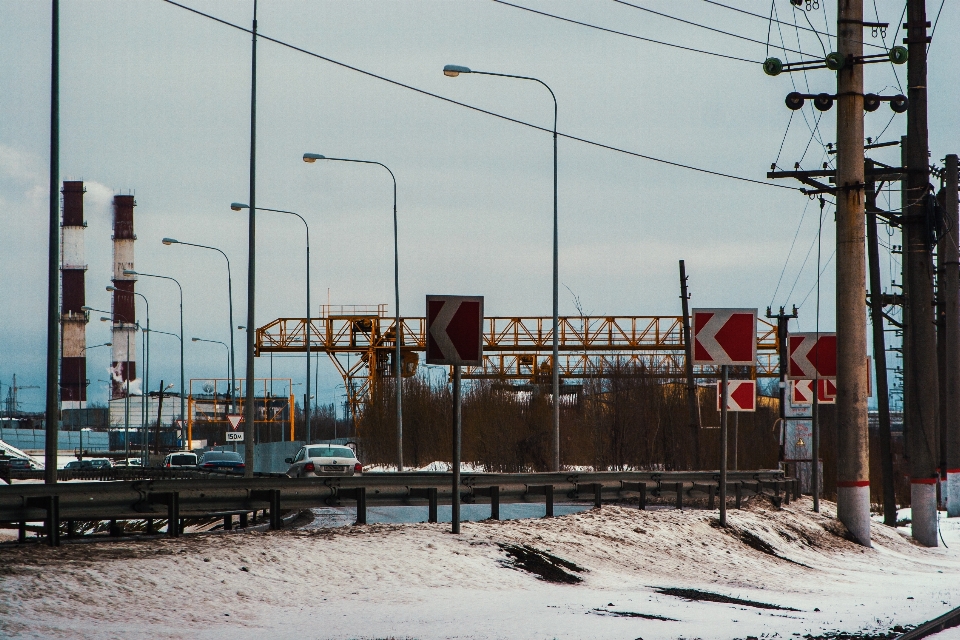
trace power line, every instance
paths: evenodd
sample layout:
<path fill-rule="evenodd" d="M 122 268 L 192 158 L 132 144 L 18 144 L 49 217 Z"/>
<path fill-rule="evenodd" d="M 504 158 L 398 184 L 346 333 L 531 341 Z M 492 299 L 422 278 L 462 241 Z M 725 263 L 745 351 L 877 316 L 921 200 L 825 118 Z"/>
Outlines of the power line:
<path fill-rule="evenodd" d="M 765 21 L 771 21 L 778 24 L 785 24 L 791 27 L 790 23 L 782 22 L 776 19 L 772 19 L 767 16 L 755 13 L 719 2 L 715 0 L 701 0 L 704 2 L 723 8 L 740 13 L 761 19 Z M 812 32 L 819 35 L 826 35 L 831 38 L 829 33 L 824 34 L 812 28 L 800 27 L 801 30 Z M 886 48 L 869 43 L 864 43 L 864 46 L 868 46 L 878 48 Z"/>
<path fill-rule="evenodd" d="M 503 0 L 491 0 L 494 2 L 539 15 L 574 24 L 651 43 L 679 49 L 732 60 L 746 62 L 753 64 L 761 64 L 761 62 L 724 54 L 707 51 L 648 38 L 611 29 L 567 18 L 526 7 L 510 3 Z"/>
<path fill-rule="evenodd" d="M 767 44 L 762 41 L 727 31 L 701 24 L 654 10 L 622 0 L 614 0 L 612 1 L 642 11 L 686 24 L 704 29 L 753 43 L 760 44 Z M 802 53 L 799 51 L 790 51 L 794 53 Z"/>
<path fill-rule="evenodd" d="M 321 60 L 351 71 L 436 99 L 510 122 L 553 135 L 553 130 L 449 98 L 350 65 L 263 34 L 258 31 L 259 38 Z M 794 191 L 802 191 L 802 189 L 702 168 L 656 157 L 563 133 L 558 131 L 557 136 L 573 141 L 674 167 L 681 168 L 713 176 L 729 178 L 733 180 Z M 179 3 L 174 0 L 161 0 L 166 3 L 188 11 L 245 33 L 252 34 L 251 30 Z"/>

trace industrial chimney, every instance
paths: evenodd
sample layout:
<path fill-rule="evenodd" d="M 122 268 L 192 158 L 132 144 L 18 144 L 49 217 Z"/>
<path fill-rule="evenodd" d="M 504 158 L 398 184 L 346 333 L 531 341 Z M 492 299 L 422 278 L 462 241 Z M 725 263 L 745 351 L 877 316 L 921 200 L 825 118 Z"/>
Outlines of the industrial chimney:
<path fill-rule="evenodd" d="M 136 376 L 136 326 L 134 290 L 135 284 L 135 276 L 123 274 L 125 270 L 134 270 L 134 242 L 136 238 L 133 232 L 133 210 L 136 205 L 133 195 L 114 195 L 113 253 L 114 263 L 113 285 L 115 289 L 113 296 L 113 308 L 112 366 L 113 370 L 112 399 L 122 398 L 125 394 L 125 382 L 134 380 Z"/>
<path fill-rule="evenodd" d="M 87 267 L 84 261 L 84 233 L 86 226 L 84 219 L 83 196 L 85 189 L 82 181 L 64 181 L 62 189 L 61 296 L 61 328 L 62 350 L 60 381 L 61 402 L 64 409 L 83 409 L 86 403 L 86 371 L 85 350 L 86 342 L 85 331 L 89 317 L 82 308 L 85 304 L 85 272 Z"/>

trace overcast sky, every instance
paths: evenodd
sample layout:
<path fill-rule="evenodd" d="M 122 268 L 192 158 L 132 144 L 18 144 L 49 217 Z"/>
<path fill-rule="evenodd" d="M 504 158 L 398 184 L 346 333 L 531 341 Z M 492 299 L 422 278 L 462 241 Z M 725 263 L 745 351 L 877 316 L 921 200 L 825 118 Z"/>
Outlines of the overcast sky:
<path fill-rule="evenodd" d="M 836 0 L 821 0 L 805 14 L 785 0 L 774 0 L 781 26 L 701 0 L 637 0 L 632 3 L 759 41 L 755 43 L 671 20 L 612 0 L 563 1 L 516 0 L 516 4 L 622 32 L 749 60 L 736 60 L 677 49 L 546 17 L 493 1 L 307 2 L 260 0 L 260 33 L 361 69 L 539 126 L 552 127 L 552 100 L 537 83 L 481 76 L 443 77 L 444 64 L 540 78 L 556 92 L 560 131 L 638 153 L 763 181 L 771 163 L 812 169 L 829 159 L 822 144 L 835 141 L 835 108 L 821 116 L 810 107 L 791 116 L 782 99 L 792 90 L 835 92 L 835 75 L 825 70 L 768 78 L 758 65 L 768 54 L 796 61 L 789 48 L 822 58 L 821 41 L 792 23 L 835 33 Z M 303 164 L 303 152 L 384 162 L 396 175 L 398 190 L 401 313 L 422 316 L 425 293 L 484 294 L 486 315 L 551 315 L 552 142 L 549 134 L 456 106 L 261 40 L 258 49 L 257 205 L 301 212 L 311 222 L 313 301 L 340 304 L 389 303 L 393 312 L 391 182 L 379 167 L 342 163 Z M 185 288 L 186 378 L 220 377 L 226 367 L 222 347 L 189 342 L 191 336 L 229 342 L 224 263 L 219 254 L 159 242 L 165 236 L 218 247 L 233 261 L 235 325 L 246 324 L 246 218 L 228 207 L 249 197 L 250 35 L 159 0 L 115 1 L 61 1 L 61 178 L 86 181 L 87 304 L 109 310 L 111 202 L 114 193 L 135 193 L 136 269 L 178 278 Z M 575 314 L 574 293 L 587 313 L 602 315 L 679 315 L 677 260 L 685 258 L 695 307 L 801 305 L 798 328 L 813 331 L 816 319 L 816 233 L 819 204 L 794 191 L 697 173 L 569 140 L 559 140 L 560 313 Z M 43 386 L 49 147 L 50 2 L 0 0 L 0 293 L 0 395 L 16 373 L 19 384 Z M 304 314 L 303 227 L 293 216 L 261 213 L 258 221 L 257 324 Z M 946 3 L 930 50 L 929 113 L 932 162 L 960 150 L 956 69 L 960 9 Z M 176 286 L 142 277 L 136 288 L 150 299 L 152 327 L 176 333 L 178 326 Z M 820 329 L 834 326 L 833 209 L 828 204 L 824 215 Z M 252 1 L 183 0 L 185 4 L 246 28 L 251 24 Z M 179 363 L 176 340 L 155 336 L 150 381 L 177 380 Z M 866 91 L 900 94 L 907 68 L 875 63 L 866 68 Z M 866 117 L 866 135 L 896 141 L 907 123 L 884 106 Z M 89 352 L 90 399 L 103 401 L 109 348 Z M 890 46 L 903 9 L 903 0 L 875 0 L 880 20 L 892 24 L 884 39 Z M 318 399 L 329 403 L 342 382 L 324 355 Z M 303 358 L 275 358 L 273 374 L 303 380 Z M 86 334 L 90 346 L 110 340 L 109 326 L 95 314 Z M 769 16 L 770 2 L 727 0 L 725 4 Z M 42 390 L 24 390 L 20 398 L 24 410 L 42 410 Z M 898 279 L 899 266 L 883 251 L 884 280 Z M 899 149 L 875 151 L 874 158 L 896 165 Z M 238 377 L 243 375 L 243 333 L 237 332 Z M 257 377 L 268 375 L 268 360 L 258 359 Z M 881 38 L 865 30 L 866 42 L 882 46 Z M 941 3 L 930 0 L 928 10 L 932 22 Z M 835 50 L 835 39 L 822 37 L 823 49 Z"/>

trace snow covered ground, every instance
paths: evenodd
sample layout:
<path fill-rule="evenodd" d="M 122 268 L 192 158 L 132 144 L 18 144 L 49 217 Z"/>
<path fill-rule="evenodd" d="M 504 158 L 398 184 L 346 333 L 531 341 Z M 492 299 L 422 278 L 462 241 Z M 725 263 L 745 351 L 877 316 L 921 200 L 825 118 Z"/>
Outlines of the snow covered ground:
<path fill-rule="evenodd" d="M 762 500 L 729 514 L 729 529 L 715 527 L 716 512 L 665 509 L 648 511 L 611 506 L 555 518 L 464 523 L 461 536 L 449 534 L 449 524 L 372 524 L 360 527 L 314 527 L 282 532 L 191 536 L 186 538 L 68 544 L 56 550 L 38 546 L 0 548 L 0 637 L 33 638 L 376 638 L 661 638 L 834 637 L 839 632 L 877 634 L 928 620 L 960 605 L 960 521 L 943 519 L 941 525 L 948 548 L 924 549 L 916 546 L 899 531 L 875 524 L 872 550 L 848 542 L 829 502 L 820 515 L 811 513 L 808 499 L 779 510 Z M 698 600 L 701 596 L 695 590 L 742 600 L 734 603 Z M 540 570 L 567 583 L 546 582 L 520 565 Z M 946 631 L 937 640 L 958 636 Z"/>

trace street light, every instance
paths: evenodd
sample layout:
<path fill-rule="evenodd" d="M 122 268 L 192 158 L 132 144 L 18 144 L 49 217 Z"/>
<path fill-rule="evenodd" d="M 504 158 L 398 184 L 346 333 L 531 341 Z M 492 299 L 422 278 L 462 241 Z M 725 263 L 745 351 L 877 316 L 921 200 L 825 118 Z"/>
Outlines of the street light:
<path fill-rule="evenodd" d="M 85 352 L 96 348 L 105 347 L 112 347 L 112 342 L 104 343 L 90 346 L 86 346 L 80 349 L 80 357 L 82 358 Z M 78 379 L 81 385 L 85 388 L 87 385 L 87 381 L 83 375 L 84 380 L 79 380 L 83 372 L 81 366 L 81 360 L 78 359 Z M 81 452 L 82 450 L 82 437 L 81 439 Z"/>
<path fill-rule="evenodd" d="M 307 163 L 313 163 L 319 160 L 338 161 L 378 165 L 387 170 L 393 181 L 394 264 L 395 288 L 395 361 L 394 365 L 396 394 L 397 448 L 397 465 L 398 471 L 403 471 L 402 426 L 402 359 L 401 355 L 402 329 L 400 313 L 398 243 L 397 202 L 397 186 L 395 176 L 391 170 L 385 164 L 374 161 L 327 157 L 317 153 L 304 153 L 303 160 Z"/>
<path fill-rule="evenodd" d="M 471 70 L 467 67 L 458 65 L 447 65 L 442 69 L 445 76 L 456 77 L 462 74 L 472 74 L 493 76 L 527 80 L 539 83 L 549 91 L 554 103 L 553 147 L 554 189 L 553 242 L 553 370 L 552 380 L 554 433 L 553 444 L 553 471 L 560 471 L 560 426 L 559 369 L 559 330 L 558 307 L 559 294 L 558 287 L 558 221 L 557 140 L 557 113 L 558 109 L 556 97 L 551 88 L 543 81 L 532 77 Z"/>
<path fill-rule="evenodd" d="M 130 452 L 129 441 L 129 416 L 130 380 L 128 377 L 124 382 L 125 415 L 124 426 L 124 442 L 125 462 L 129 468 L 129 456 Z M 126 349 L 125 354 L 127 364 L 130 358 L 130 336 L 129 332 L 125 332 L 126 336 Z M 114 318 L 110 317 L 100 317 L 101 322 L 114 322 Z M 138 323 L 133 323 L 134 331 L 140 328 Z M 125 365 L 124 370 L 124 375 L 128 376 L 128 369 Z M 116 314 L 110 312 L 102 311 L 102 313 L 109 313 L 111 317 Z"/>
<path fill-rule="evenodd" d="M 227 376 L 230 381 L 231 387 L 230 394 L 231 398 L 234 396 L 232 387 L 233 383 L 232 377 L 230 376 L 231 356 L 230 348 L 226 344 L 221 341 L 197 338 L 196 336 L 190 339 L 193 342 L 198 342 L 215 343 L 224 346 L 227 351 Z"/>
<path fill-rule="evenodd" d="M 146 296 L 138 292 L 132 292 L 144 300 L 146 307 L 146 325 L 147 331 L 144 343 L 144 350 L 143 354 L 144 366 L 144 382 L 143 387 L 145 391 L 141 397 L 141 430 L 142 434 L 141 449 L 142 453 L 141 462 L 147 460 L 149 454 L 149 450 L 145 443 L 146 426 L 148 413 L 149 371 L 150 340 L 149 335 L 150 322 L 149 313 L 149 302 Z M 130 293 L 118 289 L 111 285 L 105 287 L 106 291 L 116 294 Z"/>
<path fill-rule="evenodd" d="M 222 255 L 226 261 L 228 276 L 228 296 L 229 316 L 230 338 L 229 356 L 230 364 L 229 370 L 230 386 L 231 412 L 236 415 L 236 397 L 233 390 L 235 386 L 235 359 L 233 321 L 232 292 L 232 279 L 230 263 L 229 259 L 223 251 L 215 247 L 180 241 L 170 238 L 163 238 L 161 242 L 165 245 L 177 244 L 216 251 Z"/>
<path fill-rule="evenodd" d="M 124 270 L 122 274 L 148 277 L 169 280 L 177 284 L 180 295 L 180 335 L 178 339 L 180 340 L 180 363 L 181 367 L 180 376 L 180 400 L 181 410 L 180 417 L 183 422 L 187 421 L 185 405 L 184 357 L 183 332 L 183 294 L 181 285 L 176 279 L 168 276 L 139 272 L 132 270 Z M 158 330 L 157 333 L 163 333 Z"/>
<path fill-rule="evenodd" d="M 173 337 L 180 341 L 181 361 L 181 377 L 183 370 L 183 342 L 182 337 L 174 333 L 162 331 L 161 330 L 149 329 L 148 332 L 156 333 Z M 181 439 L 186 442 L 186 448 L 192 447 L 192 443 L 187 437 L 187 421 L 182 412 L 181 415 Z M 183 405 L 183 396 L 182 392 L 183 388 L 181 384 L 181 412 Z M 165 388 L 168 389 L 172 387 L 172 383 Z M 159 449 L 159 440 L 156 445 Z M 161 405 L 162 403 L 162 396 L 161 398 Z"/>
<path fill-rule="evenodd" d="M 297 217 L 305 225 L 306 235 L 306 300 L 307 314 L 305 328 L 306 365 L 306 386 L 309 391 L 311 378 L 310 351 L 312 327 L 310 296 L 310 256 L 309 225 L 302 215 L 292 211 L 273 209 L 269 208 L 257 207 L 257 211 L 263 211 L 290 214 Z M 311 439 L 311 415 L 309 398 L 305 398 L 304 409 L 304 418 L 306 430 L 306 437 L 308 444 Z M 248 204 L 235 202 L 229 206 L 234 212 L 250 208 Z"/>

